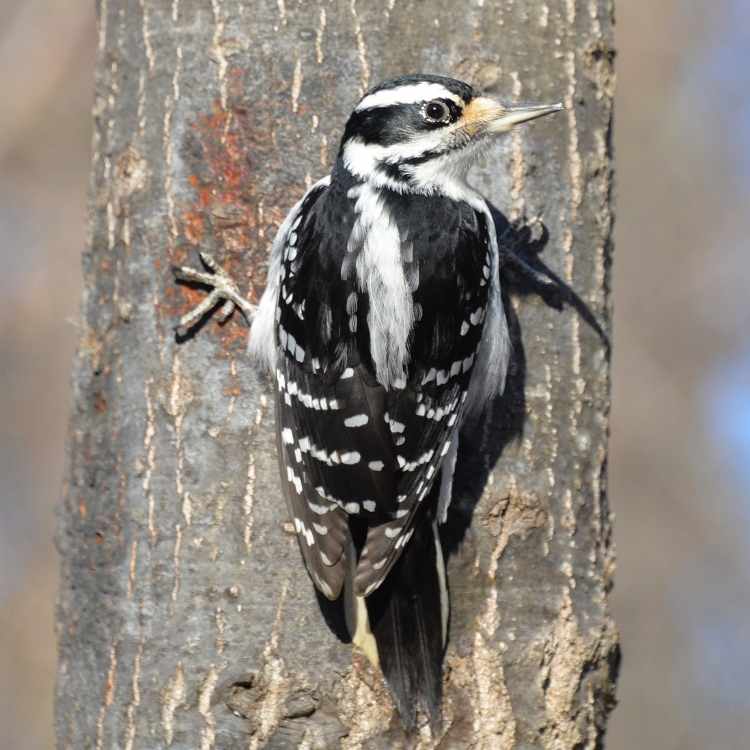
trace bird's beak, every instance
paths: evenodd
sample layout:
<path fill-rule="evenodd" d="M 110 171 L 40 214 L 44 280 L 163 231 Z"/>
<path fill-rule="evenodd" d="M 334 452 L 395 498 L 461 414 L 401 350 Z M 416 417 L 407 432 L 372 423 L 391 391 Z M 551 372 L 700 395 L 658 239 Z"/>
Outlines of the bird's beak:
<path fill-rule="evenodd" d="M 528 105 L 513 107 L 507 107 L 492 99 L 485 97 L 477 97 L 470 102 L 464 110 L 462 119 L 464 127 L 473 135 L 481 133 L 502 133 L 508 131 L 515 125 L 545 116 L 565 109 L 562 103 L 547 105 Z"/>

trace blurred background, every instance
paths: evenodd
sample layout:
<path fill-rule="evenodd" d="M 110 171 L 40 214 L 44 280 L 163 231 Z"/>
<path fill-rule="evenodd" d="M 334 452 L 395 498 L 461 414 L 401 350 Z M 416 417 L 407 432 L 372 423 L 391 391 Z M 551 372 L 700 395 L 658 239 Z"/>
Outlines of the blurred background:
<path fill-rule="evenodd" d="M 745 0 L 621 0 L 617 5 L 618 78 L 616 132 L 618 191 L 614 286 L 615 314 L 612 433 L 610 464 L 618 563 L 613 605 L 625 653 L 616 709 L 610 723 L 608 750 L 745 749 L 750 741 L 750 515 L 750 29 L 750 4 Z M 53 622 L 58 564 L 53 546 L 54 510 L 60 496 L 67 418 L 70 402 L 69 371 L 76 341 L 80 288 L 79 255 L 84 244 L 95 33 L 93 1 L 0 0 L 0 236 L 2 244 L 0 345 L 0 749 L 35 750 L 53 747 L 51 717 L 56 655 Z"/>

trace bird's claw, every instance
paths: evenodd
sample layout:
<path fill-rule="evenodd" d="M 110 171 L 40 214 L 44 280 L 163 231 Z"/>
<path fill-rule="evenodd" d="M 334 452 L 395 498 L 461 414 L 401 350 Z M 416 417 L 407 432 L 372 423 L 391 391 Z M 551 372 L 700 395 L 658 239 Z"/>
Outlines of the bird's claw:
<path fill-rule="evenodd" d="M 257 308 L 246 300 L 241 294 L 237 285 L 234 281 L 211 255 L 200 251 L 200 258 L 208 272 L 201 271 L 188 266 L 173 266 L 173 272 L 176 280 L 204 285 L 211 288 L 210 294 L 190 311 L 181 317 L 176 327 L 177 333 L 184 334 L 192 328 L 209 312 L 218 304 L 224 301 L 218 313 L 219 322 L 223 322 L 227 320 L 236 307 L 240 309 L 249 325 L 251 323 Z"/>

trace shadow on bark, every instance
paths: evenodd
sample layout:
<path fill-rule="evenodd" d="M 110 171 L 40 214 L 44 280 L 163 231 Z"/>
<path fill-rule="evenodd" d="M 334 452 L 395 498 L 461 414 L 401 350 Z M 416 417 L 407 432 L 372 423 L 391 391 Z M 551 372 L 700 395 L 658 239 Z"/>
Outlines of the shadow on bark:
<path fill-rule="evenodd" d="M 526 379 L 526 358 L 519 318 L 510 302 L 510 296 L 538 296 L 550 307 L 560 312 L 568 305 L 600 336 L 609 357 L 610 347 L 609 338 L 591 310 L 576 292 L 544 264 L 540 257 L 549 240 L 549 232 L 543 223 L 511 222 L 496 207 L 491 206 L 500 248 L 503 303 L 511 341 L 511 356 L 504 393 L 493 401 L 480 418 L 464 425 L 461 433 L 448 522 L 441 527 L 441 540 L 446 558 L 456 553 L 471 523 L 475 508 L 484 491 L 490 473 L 508 444 L 522 437 L 526 411 L 525 391 Z"/>

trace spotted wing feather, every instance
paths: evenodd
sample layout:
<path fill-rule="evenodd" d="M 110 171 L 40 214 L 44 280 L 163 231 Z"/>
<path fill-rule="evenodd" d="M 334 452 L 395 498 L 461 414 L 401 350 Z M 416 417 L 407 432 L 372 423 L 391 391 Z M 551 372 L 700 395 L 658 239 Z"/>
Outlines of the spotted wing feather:
<path fill-rule="evenodd" d="M 377 382 L 360 355 L 359 339 L 367 325 L 358 330 L 350 321 L 364 319 L 366 307 L 357 310 L 357 292 L 354 282 L 339 281 L 340 259 L 333 256 L 346 246 L 346 218 L 329 216 L 326 201 L 316 201 L 302 207 L 299 217 L 292 223 L 283 248 L 275 316 L 277 425 L 285 493 L 306 566 L 317 587 L 331 599 L 341 592 L 350 537 L 349 518 L 357 518 L 366 524 L 383 522 L 395 510 L 396 492 L 395 473 L 389 469 L 395 462 L 390 434 L 382 417 L 386 408 L 386 392 Z"/>
<path fill-rule="evenodd" d="M 377 381 L 371 356 L 368 323 L 369 299 L 344 272 L 354 217 L 331 207 L 347 205 L 347 200 L 329 200 L 315 199 L 303 205 L 284 242 L 275 319 L 277 420 L 285 493 L 307 567 L 317 587 L 332 599 L 340 593 L 348 563 L 352 524 L 365 524 L 365 543 L 360 552 L 354 584 L 357 593 L 371 593 L 380 585 L 410 539 L 415 514 L 429 492 L 457 434 L 482 333 L 488 296 L 489 241 L 485 217 L 464 204 L 440 206 L 440 201 L 410 202 L 408 212 L 397 205 L 387 206 L 393 216 L 409 217 L 400 227 L 405 271 L 413 293 L 415 323 L 410 342 L 410 362 L 407 381 L 387 389 Z"/>
<path fill-rule="evenodd" d="M 422 281 L 413 295 L 420 314 L 412 338 L 412 364 L 406 389 L 389 393 L 387 419 L 396 453 L 398 509 L 394 518 L 383 524 L 371 527 L 358 566 L 354 589 L 369 594 L 382 583 L 412 535 L 415 516 L 420 505 L 427 497 L 445 458 L 451 454 L 451 441 L 456 441 L 482 336 L 490 289 L 491 246 L 485 215 L 464 206 L 444 233 L 436 235 L 429 211 L 425 210 L 422 227 L 416 222 L 413 212 L 409 219 L 414 256 Z"/>

